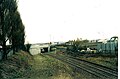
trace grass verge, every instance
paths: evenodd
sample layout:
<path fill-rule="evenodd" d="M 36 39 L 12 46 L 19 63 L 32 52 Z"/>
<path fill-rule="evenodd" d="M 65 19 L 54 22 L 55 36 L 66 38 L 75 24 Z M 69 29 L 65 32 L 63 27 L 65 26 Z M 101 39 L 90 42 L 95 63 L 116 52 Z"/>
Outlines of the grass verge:
<path fill-rule="evenodd" d="M 0 61 L 0 78 L 3 79 L 13 79 L 18 78 L 24 76 L 24 75 L 26 72 L 26 71 L 30 69 L 30 64 L 29 63 L 32 58 L 28 53 L 23 51 L 20 51 L 16 53 L 16 54 L 9 57 L 8 58 L 8 59 L 4 61 Z"/>
<path fill-rule="evenodd" d="M 31 70 L 30 70 L 28 74 L 27 72 L 27 76 L 22 79 L 29 79 L 27 78 L 32 79 L 73 79 L 69 73 L 70 71 L 71 73 L 72 69 L 58 60 L 55 59 L 51 57 L 42 55 L 35 55 L 34 57 L 34 61 L 30 62 L 30 63 L 32 66 Z"/>
<path fill-rule="evenodd" d="M 117 56 L 101 55 L 88 55 L 90 54 L 87 55 L 79 56 L 80 59 L 81 57 L 81 59 L 89 61 L 95 63 L 108 67 L 116 70 L 118 69 L 118 60 Z"/>
<path fill-rule="evenodd" d="M 78 72 L 77 69 L 75 69 L 69 66 L 68 64 L 56 59 L 51 57 L 47 55 L 42 54 L 40 55 L 35 55 L 34 58 L 34 62 L 33 60 L 30 64 L 32 65 L 32 69 L 28 72 L 30 73 L 27 73 L 26 77 L 20 79 L 93 79 L 93 76 L 89 74 L 82 70 L 80 71 L 82 72 Z"/>

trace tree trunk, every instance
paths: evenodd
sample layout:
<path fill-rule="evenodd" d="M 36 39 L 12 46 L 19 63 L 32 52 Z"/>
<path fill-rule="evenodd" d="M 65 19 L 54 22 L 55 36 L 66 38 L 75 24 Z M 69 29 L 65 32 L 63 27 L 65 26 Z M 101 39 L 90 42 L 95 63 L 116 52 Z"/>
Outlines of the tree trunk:
<path fill-rule="evenodd" d="M 7 58 L 6 46 L 6 41 L 4 39 L 3 44 L 3 60 L 6 60 Z"/>

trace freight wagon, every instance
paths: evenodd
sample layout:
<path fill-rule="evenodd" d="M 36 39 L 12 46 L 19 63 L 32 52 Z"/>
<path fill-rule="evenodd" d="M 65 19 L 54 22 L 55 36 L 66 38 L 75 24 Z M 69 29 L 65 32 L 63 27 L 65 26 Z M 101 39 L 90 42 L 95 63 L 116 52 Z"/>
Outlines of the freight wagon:
<path fill-rule="evenodd" d="M 115 36 L 110 39 L 110 40 L 102 42 L 97 42 L 97 51 L 100 53 L 112 53 L 113 54 L 118 53 L 118 38 L 119 37 Z"/>

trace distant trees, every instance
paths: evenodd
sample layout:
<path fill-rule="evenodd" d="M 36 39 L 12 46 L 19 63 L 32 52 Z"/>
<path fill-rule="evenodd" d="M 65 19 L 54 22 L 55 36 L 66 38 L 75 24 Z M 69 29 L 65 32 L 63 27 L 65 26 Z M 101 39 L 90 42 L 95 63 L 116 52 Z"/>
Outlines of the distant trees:
<path fill-rule="evenodd" d="M 71 44 L 67 46 L 67 50 L 71 52 L 68 53 L 74 55 L 74 56 L 79 54 L 81 50 L 84 50 L 88 48 L 85 46 L 83 46 L 89 42 L 88 40 L 84 40 L 80 39 L 77 38 L 77 40 L 72 40 L 67 42 Z"/>
<path fill-rule="evenodd" d="M 4 52 L 3 55 L 3 59 L 7 59 L 6 44 L 7 41 L 9 40 L 12 45 L 13 50 L 14 52 L 16 51 L 24 45 L 24 34 L 25 36 L 24 30 L 24 26 L 21 19 L 19 12 L 17 10 L 18 5 L 17 7 L 17 1 L 15 0 L 0 0 L 0 43 L 2 47 Z"/>

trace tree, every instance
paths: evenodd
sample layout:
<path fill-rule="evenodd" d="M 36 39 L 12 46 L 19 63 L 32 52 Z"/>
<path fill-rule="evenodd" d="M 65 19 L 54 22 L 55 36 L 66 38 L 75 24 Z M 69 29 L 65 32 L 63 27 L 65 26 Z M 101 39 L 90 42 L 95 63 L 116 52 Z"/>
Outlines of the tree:
<path fill-rule="evenodd" d="M 67 46 L 67 50 L 72 52 L 67 53 L 72 55 L 75 56 L 79 55 L 81 50 L 86 50 L 87 48 L 87 46 L 86 46 L 89 42 L 89 40 L 85 39 L 87 40 L 84 40 L 77 38 L 77 40 L 72 40 L 67 42 L 71 44 Z"/>
<path fill-rule="evenodd" d="M 20 17 L 20 15 L 18 11 L 17 10 L 17 1 L 15 0 L 0 0 L 0 32 L 1 30 L 0 37 L 0 43 L 2 47 L 4 52 L 3 55 L 3 59 L 7 59 L 6 44 L 7 41 L 10 40 L 10 42 L 12 45 L 13 50 L 15 51 L 15 49 L 18 49 L 20 45 L 24 45 L 24 34 L 25 36 L 24 30 L 24 26 Z"/>
<path fill-rule="evenodd" d="M 8 38 L 10 38 L 10 42 L 12 45 L 13 51 L 14 53 L 18 51 L 19 49 L 23 49 L 24 47 L 24 36 L 25 38 L 24 26 L 21 19 L 20 15 L 18 11 L 16 11 L 14 15 L 12 17 L 13 27 L 12 25 L 11 37 Z"/>
<path fill-rule="evenodd" d="M 32 44 L 27 43 L 26 46 L 26 50 L 30 55 L 30 50 L 29 52 L 31 45 Z"/>
<path fill-rule="evenodd" d="M 10 13 L 12 15 L 17 9 L 17 7 L 16 0 L 1 0 L 0 3 L 0 21 L 1 19 L 0 24 L 0 28 L 2 33 L 1 34 L 1 38 L 0 39 L 2 42 L 2 47 L 4 52 L 3 57 L 5 59 L 7 59 L 6 45 L 7 40 L 8 41 L 11 30 L 11 22 L 10 18 L 11 20 Z"/>

